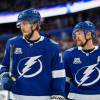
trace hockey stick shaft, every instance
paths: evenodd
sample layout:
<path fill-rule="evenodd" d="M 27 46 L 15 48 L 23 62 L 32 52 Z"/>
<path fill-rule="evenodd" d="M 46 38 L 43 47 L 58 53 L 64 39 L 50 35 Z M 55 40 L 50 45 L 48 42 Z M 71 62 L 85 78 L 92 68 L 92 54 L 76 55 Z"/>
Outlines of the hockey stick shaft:
<path fill-rule="evenodd" d="M 14 45 L 10 45 L 10 60 L 9 73 L 9 77 L 11 77 L 11 79 L 15 82 L 16 81 L 15 77 L 13 77 L 12 73 L 13 63 L 13 59 L 14 49 Z M 10 98 L 10 91 L 8 91 L 8 100 L 12 100 Z"/>

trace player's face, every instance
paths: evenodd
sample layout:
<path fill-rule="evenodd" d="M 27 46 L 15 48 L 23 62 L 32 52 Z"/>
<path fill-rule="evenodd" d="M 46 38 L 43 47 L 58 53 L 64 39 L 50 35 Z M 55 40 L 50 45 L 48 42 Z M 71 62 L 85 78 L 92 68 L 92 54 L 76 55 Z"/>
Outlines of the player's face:
<path fill-rule="evenodd" d="M 22 22 L 21 23 L 21 30 L 23 34 L 23 36 L 27 38 L 27 36 L 28 38 L 32 30 L 31 29 L 31 25 L 28 21 L 24 21 Z"/>
<path fill-rule="evenodd" d="M 86 40 L 85 36 L 84 31 L 80 30 L 75 33 L 76 37 L 76 43 L 78 46 L 82 46 L 86 41 Z"/>

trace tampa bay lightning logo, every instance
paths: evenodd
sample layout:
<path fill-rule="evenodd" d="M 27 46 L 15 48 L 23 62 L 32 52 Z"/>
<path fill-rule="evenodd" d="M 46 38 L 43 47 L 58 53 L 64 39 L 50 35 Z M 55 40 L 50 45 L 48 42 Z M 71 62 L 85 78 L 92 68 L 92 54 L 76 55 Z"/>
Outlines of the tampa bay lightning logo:
<path fill-rule="evenodd" d="M 99 64 L 94 64 L 89 66 L 83 67 L 77 71 L 76 75 L 75 76 L 75 80 L 79 87 L 80 86 L 90 86 L 94 84 L 100 80 L 100 69 L 96 66 Z"/>
<path fill-rule="evenodd" d="M 40 56 L 28 57 L 24 58 L 20 60 L 18 66 L 17 65 L 17 70 L 20 76 L 18 77 L 21 78 L 21 77 L 28 78 L 35 77 L 36 76 L 42 72 L 43 66 L 41 60 L 39 58 L 43 55 L 38 55 Z"/>

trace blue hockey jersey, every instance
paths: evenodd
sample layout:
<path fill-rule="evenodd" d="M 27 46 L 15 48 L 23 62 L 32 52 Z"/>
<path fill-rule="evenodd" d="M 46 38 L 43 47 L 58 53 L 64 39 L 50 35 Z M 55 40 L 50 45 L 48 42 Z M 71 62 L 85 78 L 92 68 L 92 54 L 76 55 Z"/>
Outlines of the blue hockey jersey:
<path fill-rule="evenodd" d="M 65 51 L 64 54 L 64 64 L 66 71 L 66 93 L 70 99 L 81 100 L 90 100 L 88 99 L 95 100 L 100 100 L 100 47 L 96 46 L 95 45 L 95 49 L 92 51 L 88 53 L 84 52 L 81 47 L 77 47 L 73 48 L 70 49 Z"/>
<path fill-rule="evenodd" d="M 9 39 L 6 46 L 6 50 L 5 55 L 2 62 L 2 66 L 1 71 L 3 67 L 4 68 L 7 69 L 4 71 L 8 71 L 9 70 L 10 58 L 10 45 L 12 45 L 14 46 L 13 59 L 13 65 L 12 72 L 13 76 L 17 79 L 16 82 L 15 86 L 13 87 L 12 92 L 15 94 L 29 96 L 42 96 L 59 95 L 64 95 L 65 77 L 65 72 L 61 55 L 60 51 L 59 46 L 58 46 L 50 41 L 50 40 L 42 36 L 41 37 L 38 41 L 33 43 L 31 42 L 29 42 L 22 37 L 20 36 L 21 37 L 16 37 L 12 39 Z"/>

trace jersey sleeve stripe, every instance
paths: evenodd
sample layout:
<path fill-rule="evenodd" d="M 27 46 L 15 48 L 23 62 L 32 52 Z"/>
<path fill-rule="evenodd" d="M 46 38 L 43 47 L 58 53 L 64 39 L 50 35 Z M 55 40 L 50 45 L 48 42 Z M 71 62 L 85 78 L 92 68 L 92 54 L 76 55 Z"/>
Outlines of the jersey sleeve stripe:
<path fill-rule="evenodd" d="M 65 77 L 65 69 L 60 69 L 62 70 L 56 70 L 52 71 L 52 78 L 58 78 Z"/>

